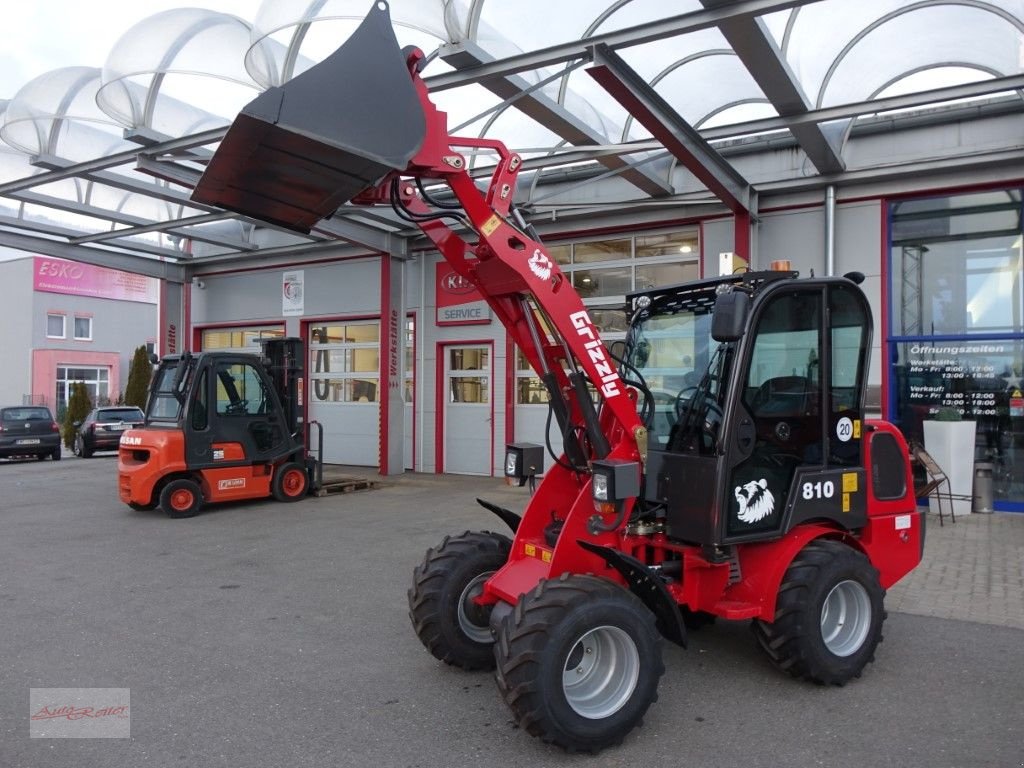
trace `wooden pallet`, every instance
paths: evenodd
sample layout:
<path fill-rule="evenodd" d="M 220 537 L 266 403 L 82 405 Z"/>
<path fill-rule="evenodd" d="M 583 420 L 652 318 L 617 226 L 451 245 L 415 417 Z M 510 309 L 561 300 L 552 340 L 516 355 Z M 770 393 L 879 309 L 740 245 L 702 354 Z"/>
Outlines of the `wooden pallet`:
<path fill-rule="evenodd" d="M 315 496 L 322 497 L 330 494 L 339 493 L 347 493 L 364 490 L 371 490 L 380 486 L 377 481 L 361 477 L 328 477 L 323 480 L 322 486 L 315 492 Z"/>

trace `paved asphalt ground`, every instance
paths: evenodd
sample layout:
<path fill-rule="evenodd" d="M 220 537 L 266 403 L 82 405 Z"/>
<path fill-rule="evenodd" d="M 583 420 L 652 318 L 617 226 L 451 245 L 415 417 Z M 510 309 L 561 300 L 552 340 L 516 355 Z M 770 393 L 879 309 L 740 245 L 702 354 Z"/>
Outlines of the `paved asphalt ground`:
<path fill-rule="evenodd" d="M 901 607 L 890 612 L 875 665 L 842 690 L 797 683 L 768 666 L 745 625 L 721 623 L 693 635 L 687 652 L 668 645 L 659 701 L 621 747 L 593 756 L 567 755 L 516 730 L 490 676 L 448 669 L 423 650 L 407 621 L 406 594 L 413 566 L 443 534 L 471 528 L 501 529 L 501 524 L 472 502 L 477 494 L 520 508 L 526 496 L 493 480 L 411 475 L 374 490 L 282 505 L 271 501 L 214 508 L 193 520 L 173 521 L 158 513 L 133 512 L 117 500 L 115 458 L 102 454 L 90 460 L 0 463 L 0 768 L 41 768 L 337 766 L 406 767 L 556 766 L 835 767 L 1020 768 L 1024 763 L 1024 629 L 1014 625 L 970 621 L 929 616 L 927 584 L 893 592 Z M 131 739 L 29 739 L 29 691 L 31 687 L 130 687 Z M 939 544 L 968 534 L 972 520 L 929 530 Z M 1006 517 L 1000 536 L 1022 536 L 1024 515 Z M 1019 588 L 1010 584 L 1010 599 L 1020 602 Z"/>

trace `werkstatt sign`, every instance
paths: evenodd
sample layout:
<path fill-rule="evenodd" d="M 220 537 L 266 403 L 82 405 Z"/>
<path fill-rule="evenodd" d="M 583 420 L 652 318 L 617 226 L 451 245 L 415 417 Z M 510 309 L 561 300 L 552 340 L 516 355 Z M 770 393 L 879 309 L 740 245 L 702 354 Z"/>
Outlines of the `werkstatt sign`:
<path fill-rule="evenodd" d="M 436 325 L 458 325 L 487 324 L 491 322 L 492 314 L 490 308 L 477 289 L 467 280 L 453 271 L 445 262 L 436 264 Z"/>

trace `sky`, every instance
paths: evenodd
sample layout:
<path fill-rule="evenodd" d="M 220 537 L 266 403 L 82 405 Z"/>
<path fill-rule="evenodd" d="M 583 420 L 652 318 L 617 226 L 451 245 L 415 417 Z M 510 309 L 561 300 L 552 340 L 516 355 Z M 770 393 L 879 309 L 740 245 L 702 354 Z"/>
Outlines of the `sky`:
<path fill-rule="evenodd" d="M 89 66 L 102 67 L 107 54 L 122 35 L 137 22 L 161 11 L 182 7 L 208 8 L 239 16 L 252 23 L 263 0 L 88 0 L 24 0 L 4 3 L 4 22 L 0 30 L 0 98 L 9 99 L 28 81 L 50 70 L 67 66 Z"/>

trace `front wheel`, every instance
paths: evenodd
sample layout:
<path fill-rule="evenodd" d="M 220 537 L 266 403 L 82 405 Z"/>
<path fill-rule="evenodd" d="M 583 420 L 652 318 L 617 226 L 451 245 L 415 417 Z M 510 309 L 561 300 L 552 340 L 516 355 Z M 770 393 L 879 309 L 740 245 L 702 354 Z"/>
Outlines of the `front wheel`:
<path fill-rule="evenodd" d="M 423 561 L 414 571 L 412 587 L 408 591 L 409 615 L 417 635 L 429 652 L 443 662 L 469 670 L 494 669 L 493 639 L 490 630 L 491 607 L 477 605 L 473 599 L 481 594 L 485 581 L 507 561 L 511 546 L 510 540 L 503 535 L 487 531 L 467 532 L 458 536 L 447 537 L 436 547 L 428 550 Z"/>
<path fill-rule="evenodd" d="M 821 684 L 843 685 L 851 679 L 860 676 L 868 663 L 874 660 L 874 653 L 882 638 L 884 589 L 880 585 L 878 572 L 862 553 L 838 541 L 817 540 L 808 544 L 794 559 L 787 570 L 779 591 L 774 622 L 755 621 L 754 631 L 761 647 L 776 666 L 794 676 Z"/>
<path fill-rule="evenodd" d="M 516 609 L 505 617 L 498 629 L 495 651 L 498 687 L 521 727 L 531 734 L 570 751 L 596 752 L 620 743 L 633 728 L 639 726 L 649 706 L 657 699 L 658 680 L 664 671 L 661 638 L 656 629 L 654 616 L 636 596 L 614 583 L 592 576 L 564 574 L 559 579 L 543 580 L 532 592 L 521 597 Z"/>
<path fill-rule="evenodd" d="M 303 465 L 293 462 L 283 464 L 279 467 L 272 481 L 272 493 L 275 499 L 282 502 L 294 502 L 304 498 L 308 489 L 308 476 Z"/>

